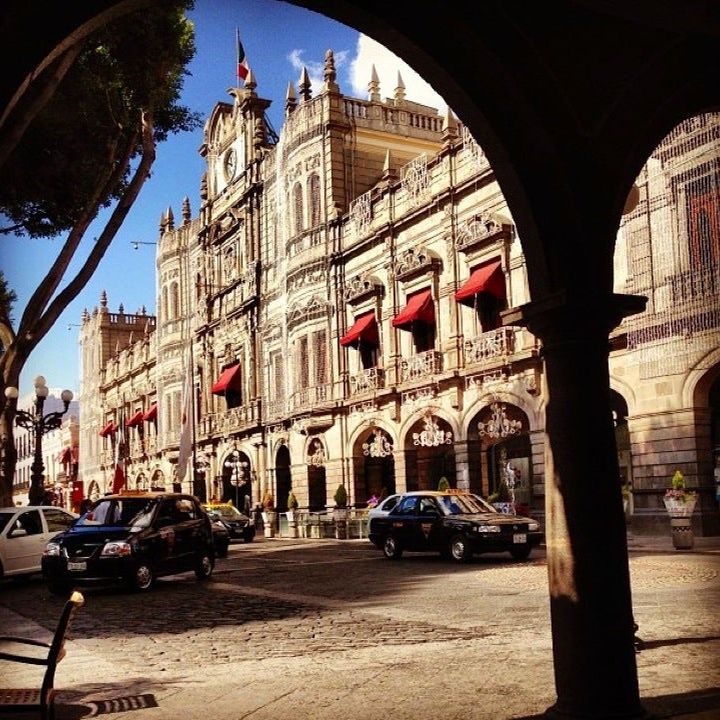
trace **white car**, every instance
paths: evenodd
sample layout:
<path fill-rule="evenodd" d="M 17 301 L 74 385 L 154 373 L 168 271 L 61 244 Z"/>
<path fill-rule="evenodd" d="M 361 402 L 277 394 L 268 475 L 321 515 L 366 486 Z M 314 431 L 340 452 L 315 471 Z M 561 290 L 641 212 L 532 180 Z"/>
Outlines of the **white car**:
<path fill-rule="evenodd" d="M 53 537 L 60 532 L 67 530 L 78 516 L 61 508 L 52 506 L 19 506 L 0 508 L 0 578 L 37 573 L 41 572 L 41 559 L 47 543 Z"/>
<path fill-rule="evenodd" d="M 382 517 L 388 514 L 395 506 L 402 496 L 403 495 L 399 494 L 392 494 L 385 498 L 377 505 L 368 511 L 368 531 L 370 531 L 373 519 L 378 517 Z"/>

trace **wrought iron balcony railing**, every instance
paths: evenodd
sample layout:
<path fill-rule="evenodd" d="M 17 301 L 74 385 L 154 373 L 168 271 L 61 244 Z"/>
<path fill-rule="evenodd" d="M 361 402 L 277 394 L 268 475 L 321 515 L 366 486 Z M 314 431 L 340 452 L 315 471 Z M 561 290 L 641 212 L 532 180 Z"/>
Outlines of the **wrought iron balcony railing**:
<path fill-rule="evenodd" d="M 418 380 L 431 380 L 432 376 L 442 371 L 443 363 L 442 353 L 436 350 L 429 350 L 402 360 L 401 365 L 401 382 L 406 382 Z"/>

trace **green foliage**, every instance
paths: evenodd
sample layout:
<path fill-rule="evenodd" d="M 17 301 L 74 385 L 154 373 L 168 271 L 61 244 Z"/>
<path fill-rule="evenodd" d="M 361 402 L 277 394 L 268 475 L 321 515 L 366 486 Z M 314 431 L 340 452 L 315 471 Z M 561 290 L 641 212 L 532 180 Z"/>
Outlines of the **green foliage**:
<path fill-rule="evenodd" d="M 13 306 L 17 299 L 16 293 L 11 289 L 9 287 L 1 269 L 0 271 L 0 320 L 3 320 L 9 323 L 12 322 L 12 314 Z"/>
<path fill-rule="evenodd" d="M 686 489 L 686 485 L 684 477 L 681 471 L 677 469 L 674 474 L 671 481 L 672 490 L 683 491 Z"/>
<path fill-rule="evenodd" d="M 438 491 L 445 491 L 449 489 L 450 485 L 446 477 L 444 477 L 444 476 L 440 478 L 438 485 Z"/>
<path fill-rule="evenodd" d="M 298 508 L 298 502 L 293 492 L 290 490 L 287 501 L 287 506 L 289 510 L 294 510 Z"/>
<path fill-rule="evenodd" d="M 337 507 L 346 507 L 348 498 L 347 497 L 347 492 L 343 484 L 338 486 L 338 487 L 334 495 L 334 500 Z"/>
<path fill-rule="evenodd" d="M 50 237 L 71 229 L 89 202 L 105 208 L 123 192 L 129 176 L 129 169 L 120 183 L 96 198 L 97 188 L 115 166 L 121 166 L 129 147 L 132 158 L 141 153 L 140 134 L 142 111 L 152 111 L 156 142 L 161 142 L 171 134 L 201 126 L 200 116 L 178 103 L 185 69 L 195 52 L 193 25 L 184 17 L 185 10 L 192 7 L 193 0 L 172 0 L 147 7 L 123 17 L 104 27 L 86 41 L 80 54 L 49 101 L 30 125 L 21 141 L 0 171 L 0 210 L 13 224 L 14 232 L 32 237 Z"/>

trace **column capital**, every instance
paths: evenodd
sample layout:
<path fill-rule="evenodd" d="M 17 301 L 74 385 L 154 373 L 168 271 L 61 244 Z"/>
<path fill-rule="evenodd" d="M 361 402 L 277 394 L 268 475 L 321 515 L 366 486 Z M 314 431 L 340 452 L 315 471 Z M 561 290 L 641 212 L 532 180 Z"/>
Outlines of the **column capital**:
<path fill-rule="evenodd" d="M 598 332 L 606 335 L 621 322 L 622 318 L 645 311 L 647 300 L 645 296 L 612 293 L 603 297 L 586 295 L 580 296 L 571 296 L 564 290 L 536 301 L 503 311 L 501 315 L 503 324 L 525 327 L 544 342 L 582 336 L 594 337 Z"/>

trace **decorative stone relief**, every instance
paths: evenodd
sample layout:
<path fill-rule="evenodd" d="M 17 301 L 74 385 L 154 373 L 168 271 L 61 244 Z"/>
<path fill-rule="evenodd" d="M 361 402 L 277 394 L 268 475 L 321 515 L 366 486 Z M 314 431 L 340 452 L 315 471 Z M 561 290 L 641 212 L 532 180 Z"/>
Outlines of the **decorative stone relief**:
<path fill-rule="evenodd" d="M 473 248 L 479 244 L 511 238 L 511 225 L 502 218 L 488 213 L 480 213 L 463 222 L 458 227 L 455 248 L 466 251 Z"/>
<path fill-rule="evenodd" d="M 437 389 L 435 385 L 431 385 L 401 394 L 401 404 L 407 411 L 412 412 L 417 408 L 425 406 L 429 402 L 437 396 Z"/>
<path fill-rule="evenodd" d="M 327 270 L 326 259 L 301 268 L 287 276 L 287 288 L 288 292 L 293 292 L 308 286 L 313 286 L 324 283 L 328 272 Z"/>
<path fill-rule="evenodd" d="M 401 183 L 402 187 L 407 194 L 409 201 L 412 206 L 417 205 L 429 198 L 429 179 L 427 155 L 423 154 L 408 163 L 402 168 Z"/>
<path fill-rule="evenodd" d="M 361 237 L 369 232 L 372 221 L 372 210 L 371 191 L 368 191 L 350 202 L 348 215 L 356 236 Z"/>
<path fill-rule="evenodd" d="M 462 126 L 461 132 L 461 136 L 463 151 L 471 157 L 478 171 L 491 167 L 484 152 L 475 140 L 466 126 Z"/>
<path fill-rule="evenodd" d="M 372 400 L 368 400 L 361 403 L 354 404 L 350 406 L 349 411 L 349 415 L 359 415 L 374 414 L 377 410 L 376 403 Z"/>
<path fill-rule="evenodd" d="M 436 256 L 424 247 L 421 246 L 416 248 L 412 247 L 402 252 L 395 264 L 394 271 L 395 277 L 400 280 L 413 276 L 425 271 L 430 271 L 435 269 L 439 265 L 440 261 Z"/>
<path fill-rule="evenodd" d="M 287 316 L 287 328 L 290 330 L 305 322 L 327 316 L 330 309 L 328 303 L 319 296 L 314 296 L 303 306 L 296 305 L 289 308 Z"/>
<path fill-rule="evenodd" d="M 371 457 L 388 457 L 394 454 L 393 446 L 385 432 L 378 427 L 374 427 L 371 432 L 370 436 L 366 442 L 362 444 L 363 455 Z"/>
<path fill-rule="evenodd" d="M 344 296 L 346 302 L 355 303 L 372 295 L 382 295 L 383 284 L 376 278 L 372 276 L 366 276 L 356 275 L 345 283 Z"/>
<path fill-rule="evenodd" d="M 422 431 L 412 434 L 414 445 L 425 447 L 437 447 L 445 444 L 450 445 L 453 441 L 453 437 L 451 432 L 442 430 L 429 409 L 423 419 L 424 426 Z"/>
<path fill-rule="evenodd" d="M 308 448 L 307 460 L 306 461 L 309 466 L 321 467 L 325 465 L 327 459 L 324 447 L 322 443 L 319 439 L 315 438 L 311 442 Z"/>

